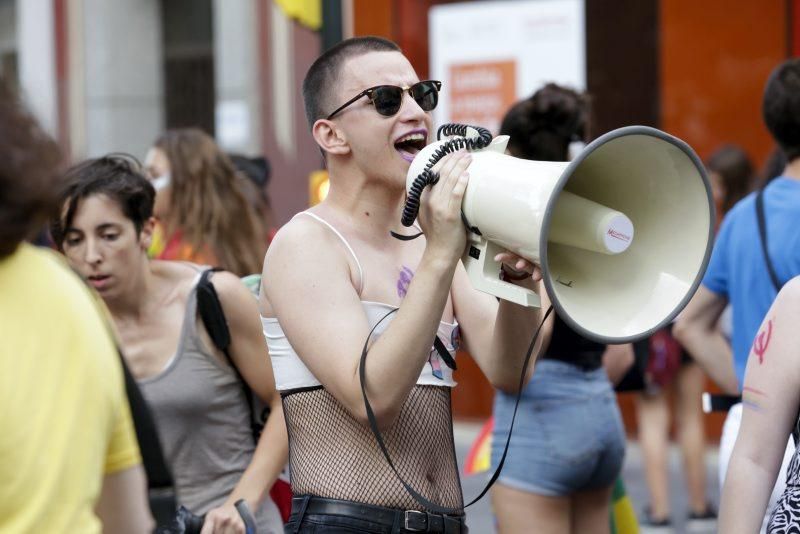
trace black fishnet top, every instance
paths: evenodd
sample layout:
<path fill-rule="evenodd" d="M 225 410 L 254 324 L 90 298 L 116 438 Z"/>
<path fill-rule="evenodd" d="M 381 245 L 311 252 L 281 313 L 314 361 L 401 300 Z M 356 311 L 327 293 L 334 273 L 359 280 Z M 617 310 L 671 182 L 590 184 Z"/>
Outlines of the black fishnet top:
<path fill-rule="evenodd" d="M 362 425 L 325 389 L 320 386 L 283 392 L 283 406 L 288 429 L 292 488 L 295 495 L 312 495 L 402 509 L 424 510 L 423 506 L 415 501 L 408 493 L 389 466 L 368 426 Z M 396 421 L 382 433 L 391 457 L 402 477 L 417 491 L 429 500 L 442 506 L 461 509 L 464 505 L 454 448 L 449 387 L 417 385 L 411 391 Z"/>

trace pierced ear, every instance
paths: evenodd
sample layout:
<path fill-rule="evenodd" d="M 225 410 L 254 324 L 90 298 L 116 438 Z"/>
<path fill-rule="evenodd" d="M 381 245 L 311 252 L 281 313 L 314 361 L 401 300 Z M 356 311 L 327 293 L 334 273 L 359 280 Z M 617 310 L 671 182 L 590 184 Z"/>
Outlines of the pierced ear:
<path fill-rule="evenodd" d="M 344 155 L 350 153 L 350 148 L 344 131 L 340 128 L 332 121 L 324 119 L 319 119 L 314 124 L 312 128 L 312 134 L 316 142 L 324 152 L 337 155 Z"/>

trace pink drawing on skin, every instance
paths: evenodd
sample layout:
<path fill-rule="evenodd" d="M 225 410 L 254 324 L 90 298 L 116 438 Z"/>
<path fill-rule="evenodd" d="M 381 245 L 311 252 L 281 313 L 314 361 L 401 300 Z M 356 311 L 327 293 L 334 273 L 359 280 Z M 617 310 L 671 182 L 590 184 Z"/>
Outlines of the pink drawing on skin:
<path fill-rule="evenodd" d="M 758 334 L 753 345 L 753 352 L 757 355 L 760 366 L 763 363 L 765 353 L 770 343 L 772 331 L 772 320 L 768 320 L 765 329 Z"/>
<path fill-rule="evenodd" d="M 400 298 L 404 298 L 408 292 L 408 288 L 412 279 L 413 279 L 414 273 L 409 267 L 403 266 L 400 271 L 398 279 L 396 285 L 397 293 Z"/>
<path fill-rule="evenodd" d="M 443 375 L 441 364 L 439 357 L 435 349 L 430 352 L 428 361 L 431 366 L 433 376 L 441 380 L 444 378 Z"/>

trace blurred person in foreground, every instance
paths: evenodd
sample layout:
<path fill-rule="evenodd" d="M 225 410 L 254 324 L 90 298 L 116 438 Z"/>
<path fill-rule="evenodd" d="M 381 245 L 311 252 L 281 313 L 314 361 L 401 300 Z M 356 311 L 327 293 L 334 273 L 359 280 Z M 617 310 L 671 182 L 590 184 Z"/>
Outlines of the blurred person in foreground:
<path fill-rule="evenodd" d="M 244 533 L 244 525 L 234 504 L 243 498 L 255 516 L 259 534 L 277 533 L 283 530 L 279 512 L 267 494 L 286 462 L 286 432 L 265 343 L 261 333 L 256 301 L 236 276 L 226 272 L 216 273 L 211 280 L 227 321 L 231 340 L 229 357 L 214 345 L 198 312 L 198 284 L 207 267 L 186 262 L 151 260 L 146 256 L 155 223 L 152 215 L 155 191 L 134 160 L 120 155 L 112 155 L 83 162 L 68 171 L 66 188 L 61 199 L 61 216 L 51 225 L 54 239 L 73 267 L 97 290 L 111 312 L 127 362 L 153 414 L 166 460 L 172 472 L 179 503 L 196 515 L 206 515 L 202 534 Z M 271 414 L 257 443 L 254 438 L 246 387 L 270 407 Z"/>
<path fill-rule="evenodd" d="M 374 36 L 344 40 L 320 56 L 310 67 L 302 87 L 310 131 L 324 155 L 330 175 L 330 191 L 325 200 L 295 217 L 276 234 L 265 259 L 261 299 L 262 321 L 283 402 L 290 441 L 291 483 L 296 496 L 286 532 L 467 532 L 453 438 L 450 395 L 456 347 L 462 342 L 492 383 L 508 391 L 518 390 L 526 348 L 540 319 L 539 309 L 525 308 L 474 290 L 460 259 L 466 247 L 466 231 L 460 215 L 471 156 L 463 150 L 449 154 L 434 167 L 440 180 L 422 194 L 418 222 L 425 236 L 411 240 L 393 239 L 390 230 L 409 237 L 420 230 L 401 226 L 407 172 L 414 157 L 434 135 L 431 113 L 438 101 L 439 81 L 421 80 L 396 44 Z M 496 256 L 516 283 L 534 291 L 541 272 L 530 263 L 506 252 Z M 430 505 L 414 499 L 385 459 L 372 432 L 379 428 L 397 471 Z M 362 379 L 358 368 L 363 348 L 369 350 Z M 371 402 L 372 413 L 365 408 L 364 393 Z"/>
<path fill-rule="evenodd" d="M 670 419 L 669 393 L 672 393 L 677 439 L 682 455 L 687 494 L 689 503 L 688 526 L 692 531 L 712 531 L 716 522 L 716 513 L 707 495 L 705 453 L 706 442 L 701 398 L 705 387 L 706 375 L 700 367 L 673 338 L 671 325 L 652 335 L 647 344 L 650 361 L 648 387 L 637 396 L 637 420 L 650 501 L 641 526 L 649 532 L 672 531 L 668 463 Z M 726 213 L 752 189 L 754 178 L 753 166 L 746 153 L 739 146 L 725 145 L 714 152 L 706 163 L 719 224 Z M 721 317 L 720 325 L 726 338 L 730 337 L 730 305 Z"/>
<path fill-rule="evenodd" d="M 619 361 L 633 363 L 631 345 L 606 346 L 584 338 L 570 328 L 555 312 L 543 325 L 540 353 L 533 376 L 525 387 L 507 457 L 500 478 L 492 490 L 492 504 L 500 533 L 609 533 L 609 510 L 613 485 L 621 471 L 625 450 L 625 438 L 620 411 L 603 361 L 618 368 Z M 511 108 L 502 121 L 500 134 L 509 135 L 508 153 L 515 157 L 543 161 L 566 161 L 570 159 L 569 148 L 583 142 L 588 134 L 589 106 L 587 97 L 572 90 L 551 83 Z M 495 394 L 494 411 L 495 425 L 492 440 L 492 469 L 498 465 L 509 429 L 516 397 L 500 390 Z M 541 284 L 542 309 L 546 309 L 551 302 Z"/>
<path fill-rule="evenodd" d="M 703 283 L 676 323 L 675 336 L 726 393 L 736 395 L 743 393 L 745 366 L 752 366 L 753 358 L 748 358 L 760 325 L 777 294 L 776 284 L 781 285 L 800 273 L 800 137 L 800 59 L 791 59 L 775 68 L 768 79 L 762 101 L 763 119 L 770 133 L 786 155 L 787 163 L 782 175 L 769 182 L 762 190 L 768 250 L 766 257 L 763 251 L 756 206 L 757 194 L 748 195 L 731 209 L 722 222 Z M 769 450 L 771 458 L 791 455 L 792 444 L 787 444 L 788 431 L 780 436 L 773 431 L 785 431 L 767 414 L 748 409 L 753 405 L 743 402 L 731 407 L 726 419 L 720 444 L 720 479 L 725 485 L 725 495 L 745 495 L 754 490 L 759 496 L 733 501 L 723 495 L 721 528 L 723 532 L 755 532 L 763 520 L 769 489 L 764 496 L 764 506 L 752 506 L 760 501 L 762 489 L 776 485 L 774 496 L 780 495 L 784 482 L 770 462 L 767 472 L 754 460 Z M 729 490 L 726 475 L 734 442 L 745 417 L 749 428 L 759 428 L 759 432 L 747 431 L 737 446 L 739 459 L 732 484 L 748 486 L 747 490 Z M 730 344 L 716 325 L 729 302 L 732 307 L 732 335 Z M 771 433 L 754 421 L 770 422 Z M 777 280 L 773 282 L 768 268 L 772 264 Z M 758 352 L 764 350 L 763 342 L 758 344 Z M 758 518 L 750 514 L 755 510 Z"/>
<path fill-rule="evenodd" d="M 59 150 L 54 142 L 46 135 L 0 79 L 0 337 L 3 343 L 0 360 L 0 532 L 27 533 L 146 533 L 154 527 L 147 504 L 146 482 L 124 387 L 123 370 L 102 306 L 56 254 L 22 242 L 37 232 L 57 208 Z"/>
<path fill-rule="evenodd" d="M 244 192 L 242 180 L 246 180 L 212 138 L 200 129 L 185 129 L 169 130 L 158 138 L 146 156 L 145 167 L 157 191 L 154 212 L 163 233 L 164 246 L 156 258 L 167 260 L 182 260 L 221 267 L 241 277 L 260 272 L 268 241 L 268 230 Z"/>

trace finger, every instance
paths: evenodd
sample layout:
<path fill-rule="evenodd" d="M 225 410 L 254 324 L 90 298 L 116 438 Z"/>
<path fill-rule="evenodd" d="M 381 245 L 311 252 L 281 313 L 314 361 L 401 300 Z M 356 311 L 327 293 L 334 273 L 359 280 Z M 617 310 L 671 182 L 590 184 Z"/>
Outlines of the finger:
<path fill-rule="evenodd" d="M 441 174 L 448 164 L 456 157 L 463 152 L 463 149 L 455 152 L 449 153 L 442 157 L 431 169 L 435 173 Z"/>
<path fill-rule="evenodd" d="M 452 190 L 459 181 L 462 175 L 467 172 L 468 167 L 472 161 L 472 156 L 469 152 L 463 151 L 460 158 L 455 161 L 452 170 L 451 168 L 449 187 L 445 188 L 445 191 Z"/>
<path fill-rule="evenodd" d="M 534 267 L 533 263 L 528 261 L 523 258 L 518 258 L 514 265 L 514 268 L 520 271 L 532 272 Z"/>
<path fill-rule="evenodd" d="M 245 527 L 243 521 L 238 517 L 234 518 L 231 518 L 225 529 L 224 534 L 245 534 Z"/>
<path fill-rule="evenodd" d="M 456 203 L 460 209 L 466 189 L 468 185 L 469 179 L 469 174 L 467 171 L 463 171 L 458 177 L 452 191 L 450 198 L 451 204 Z"/>
<path fill-rule="evenodd" d="M 213 534 L 215 526 L 215 516 L 211 514 L 208 514 L 205 519 L 200 534 Z"/>
<path fill-rule="evenodd" d="M 464 158 L 469 157 L 468 153 L 462 150 L 448 155 L 447 161 L 444 161 L 440 172 L 440 179 L 436 189 L 442 193 L 449 194 L 453 187 L 460 173 L 465 169 L 469 162 L 463 163 Z"/>

